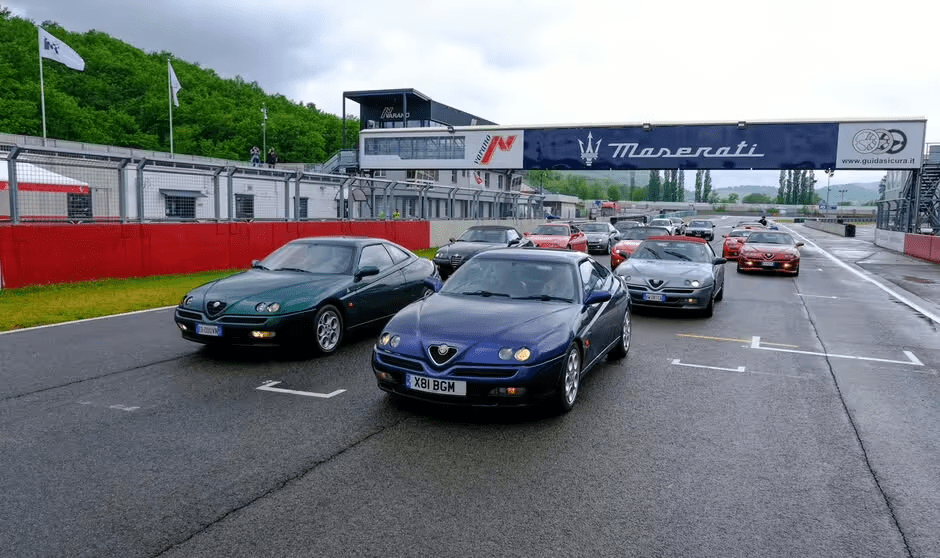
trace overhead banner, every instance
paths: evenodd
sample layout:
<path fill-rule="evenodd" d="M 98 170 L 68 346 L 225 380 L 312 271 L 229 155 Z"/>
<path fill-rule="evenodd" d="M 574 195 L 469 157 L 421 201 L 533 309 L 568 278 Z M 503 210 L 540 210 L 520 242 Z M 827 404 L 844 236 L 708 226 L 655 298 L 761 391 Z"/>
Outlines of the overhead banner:
<path fill-rule="evenodd" d="M 923 121 L 861 123 L 746 123 L 687 125 L 645 125 L 625 127 L 597 127 L 526 129 L 523 156 L 523 169 L 594 170 L 653 170 L 674 168 L 727 170 L 830 169 L 912 169 L 920 166 L 925 126 Z"/>
<path fill-rule="evenodd" d="M 925 142 L 925 122 L 855 122 L 839 124 L 839 130 L 836 168 L 884 170 L 917 168 L 921 166 Z"/>

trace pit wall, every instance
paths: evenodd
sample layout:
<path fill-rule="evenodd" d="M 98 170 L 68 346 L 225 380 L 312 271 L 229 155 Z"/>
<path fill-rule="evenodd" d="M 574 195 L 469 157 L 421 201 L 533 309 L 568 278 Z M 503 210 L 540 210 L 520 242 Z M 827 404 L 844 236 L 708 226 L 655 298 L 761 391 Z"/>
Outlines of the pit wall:
<path fill-rule="evenodd" d="M 430 228 L 428 221 L 350 221 L 219 223 L 73 224 L 0 224 L 0 288 L 12 288 L 113 278 L 143 277 L 229 269 L 247 268 L 252 260 L 262 258 L 290 240 L 308 236 L 347 235 L 386 238 L 412 250 L 429 248 Z"/>

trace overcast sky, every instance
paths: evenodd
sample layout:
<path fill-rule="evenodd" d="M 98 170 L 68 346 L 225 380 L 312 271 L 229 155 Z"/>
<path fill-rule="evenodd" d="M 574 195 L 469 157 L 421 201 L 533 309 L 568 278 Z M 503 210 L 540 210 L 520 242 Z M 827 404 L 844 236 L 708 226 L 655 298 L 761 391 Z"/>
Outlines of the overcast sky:
<path fill-rule="evenodd" d="M 281 94 L 294 101 L 312 102 L 325 112 L 341 115 L 343 91 L 412 87 L 439 102 L 505 125 L 689 122 L 863 118 L 927 118 L 926 142 L 940 142 L 940 67 L 935 29 L 940 21 L 938 3 L 919 0 L 711 0 L 636 1 L 632 0 L 476 0 L 458 3 L 451 0 L 263 0 L 0 0 L 16 15 L 40 24 L 51 20 L 71 32 L 100 31 L 148 52 L 168 51 L 177 58 L 209 68 L 224 78 L 239 76 L 272 94 Z M 749 184 L 777 185 L 779 172 L 713 171 L 715 187 Z M 831 182 L 878 181 L 883 173 L 838 171 Z M 347 102 L 347 112 L 358 116 L 358 104 Z M 826 175 L 817 173 L 821 186 Z"/>

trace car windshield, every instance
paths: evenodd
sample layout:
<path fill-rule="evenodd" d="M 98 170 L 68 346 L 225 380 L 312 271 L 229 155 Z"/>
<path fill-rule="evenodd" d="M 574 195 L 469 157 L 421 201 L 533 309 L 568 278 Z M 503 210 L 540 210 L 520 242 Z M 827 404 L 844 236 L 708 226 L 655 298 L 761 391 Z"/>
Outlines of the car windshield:
<path fill-rule="evenodd" d="M 645 240 L 633 255 L 631 259 L 643 260 L 643 259 L 673 261 L 698 262 L 702 263 L 712 261 L 704 244 L 689 242 L 657 240 Z"/>
<path fill-rule="evenodd" d="M 653 219 L 650 223 L 651 226 L 672 226 L 674 223 L 669 219 Z"/>
<path fill-rule="evenodd" d="M 696 228 L 700 227 L 705 228 L 711 227 L 711 223 L 708 221 L 691 221 L 688 226 L 691 227 Z"/>
<path fill-rule="evenodd" d="M 625 230 L 621 236 L 621 240 L 642 240 L 647 238 L 648 236 L 661 234 L 658 229 L 651 230 L 645 227 L 640 228 L 636 228 Z"/>
<path fill-rule="evenodd" d="M 561 236 L 568 236 L 570 235 L 568 226 L 564 225 L 540 225 L 534 230 L 532 234 L 538 235 Z"/>
<path fill-rule="evenodd" d="M 470 228 L 462 234 L 455 240 L 460 241 L 475 242 L 492 243 L 507 243 L 507 234 L 505 230 L 501 229 Z"/>
<path fill-rule="evenodd" d="M 743 230 L 733 230 L 729 233 L 728 237 L 746 237 L 750 235 L 753 231 L 745 229 L 741 229 Z"/>
<path fill-rule="evenodd" d="M 352 263 L 355 251 L 353 246 L 333 244 L 318 244 L 306 242 L 299 242 L 286 244 L 262 260 L 259 265 L 267 269 L 272 270 L 333 274 L 351 274 Z"/>
<path fill-rule="evenodd" d="M 747 238 L 747 243 L 751 244 L 755 243 L 770 244 L 779 244 L 790 245 L 794 244 L 792 237 L 788 234 L 784 233 L 774 233 L 755 231 Z"/>
<path fill-rule="evenodd" d="M 635 221 L 622 221 L 624 222 L 619 222 L 614 225 L 618 231 L 623 232 L 629 229 L 633 229 L 641 226 L 641 224 Z"/>
<path fill-rule="evenodd" d="M 579 225 L 579 227 L 583 232 L 602 233 L 606 233 L 610 230 L 607 224 L 601 223 L 584 223 Z"/>
<path fill-rule="evenodd" d="M 577 291 L 575 287 L 576 268 L 572 265 L 560 262 L 524 261 L 475 257 L 459 268 L 444 284 L 440 292 L 446 294 L 486 298 L 491 297 L 528 300 L 555 301 L 574 302 Z"/>

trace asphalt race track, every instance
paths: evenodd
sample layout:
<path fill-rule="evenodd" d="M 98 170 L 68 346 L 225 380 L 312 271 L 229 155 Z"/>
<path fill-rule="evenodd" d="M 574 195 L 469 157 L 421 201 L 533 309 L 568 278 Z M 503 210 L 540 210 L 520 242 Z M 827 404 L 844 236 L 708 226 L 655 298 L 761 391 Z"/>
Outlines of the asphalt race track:
<path fill-rule="evenodd" d="M 647 311 L 635 313 L 631 353 L 621 363 L 605 364 L 584 379 L 575 410 L 563 417 L 542 411 L 461 410 L 393 403 L 376 387 L 369 361 L 375 331 L 351 340 L 333 356 L 323 357 L 272 350 L 210 350 L 181 339 L 169 309 L 2 334 L 0 347 L 0 556 L 138 557 L 247 556 L 785 556 L 841 557 L 940 556 L 940 339 L 940 267 L 873 246 L 870 229 L 859 226 L 856 238 L 844 239 L 794 224 L 786 227 L 805 242 L 800 277 L 741 275 L 728 263 L 725 295 L 711 318 Z M 719 219 L 715 247 L 737 218 Z"/>

